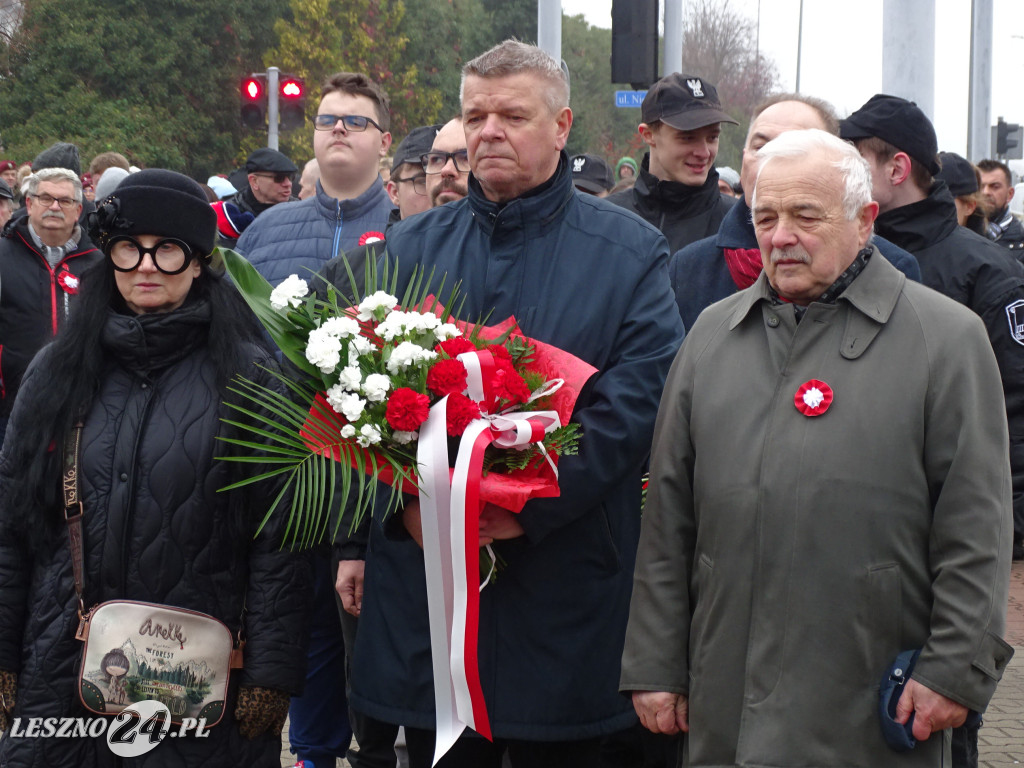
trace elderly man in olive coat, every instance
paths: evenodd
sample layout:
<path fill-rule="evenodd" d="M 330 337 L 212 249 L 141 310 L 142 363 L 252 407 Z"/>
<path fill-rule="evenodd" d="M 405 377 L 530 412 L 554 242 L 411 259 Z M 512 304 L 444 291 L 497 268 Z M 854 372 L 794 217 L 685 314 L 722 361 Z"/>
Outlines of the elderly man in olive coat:
<path fill-rule="evenodd" d="M 672 366 L 659 411 L 620 685 L 631 696 L 643 724 L 655 733 L 687 732 L 684 758 L 688 766 L 948 766 L 948 729 L 986 707 L 1012 651 L 1003 640 L 1011 545 L 1011 506 L 1007 427 L 998 370 L 981 321 L 964 307 L 904 277 L 868 244 L 878 205 L 871 201 L 870 171 L 848 145 L 822 131 L 790 131 L 764 146 L 752 209 L 765 270 L 753 286 L 710 307 L 699 317 Z M 878 703 L 880 681 L 898 653 L 921 648 L 920 658 L 900 697 L 897 721 L 913 721 L 914 752 L 898 754 L 883 740 Z"/>

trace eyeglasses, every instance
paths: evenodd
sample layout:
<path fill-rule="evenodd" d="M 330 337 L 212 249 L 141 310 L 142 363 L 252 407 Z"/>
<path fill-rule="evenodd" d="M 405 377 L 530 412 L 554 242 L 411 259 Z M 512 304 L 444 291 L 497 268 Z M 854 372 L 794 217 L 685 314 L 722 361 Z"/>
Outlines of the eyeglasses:
<path fill-rule="evenodd" d="M 107 245 L 106 251 L 115 270 L 123 272 L 132 272 L 140 266 L 145 255 L 150 256 L 157 270 L 164 274 L 173 275 L 183 272 L 190 264 L 194 256 L 192 249 L 188 244 L 175 238 L 166 238 L 159 240 L 152 248 L 145 248 L 131 236 L 120 236 L 111 239 Z"/>
<path fill-rule="evenodd" d="M 465 148 L 454 152 L 432 151 L 421 156 L 421 161 L 425 171 L 428 174 L 433 174 L 440 173 L 446 165 L 450 157 L 457 171 L 461 173 L 470 172 L 470 167 L 468 156 L 468 152 Z"/>
<path fill-rule="evenodd" d="M 426 195 L 426 177 L 423 173 L 415 176 L 404 178 L 394 177 L 393 179 L 396 183 L 411 182 L 415 193 L 422 195 Z"/>
<path fill-rule="evenodd" d="M 373 120 L 367 117 L 359 115 L 341 115 L 319 114 L 314 117 L 314 129 L 322 131 L 329 131 L 334 129 L 339 121 L 343 123 L 345 130 L 352 132 L 360 132 L 365 131 L 368 125 L 372 125 L 384 134 L 384 129 L 377 123 Z"/>
<path fill-rule="evenodd" d="M 30 194 L 29 196 L 36 200 L 45 208 L 50 208 L 56 200 L 61 209 L 69 210 L 80 202 L 72 198 L 55 198 L 45 193 L 43 194 Z"/>
<path fill-rule="evenodd" d="M 286 181 L 292 181 L 292 174 L 287 172 L 276 172 L 272 173 L 268 172 L 255 172 L 250 175 L 271 179 L 277 184 L 282 184 Z"/>

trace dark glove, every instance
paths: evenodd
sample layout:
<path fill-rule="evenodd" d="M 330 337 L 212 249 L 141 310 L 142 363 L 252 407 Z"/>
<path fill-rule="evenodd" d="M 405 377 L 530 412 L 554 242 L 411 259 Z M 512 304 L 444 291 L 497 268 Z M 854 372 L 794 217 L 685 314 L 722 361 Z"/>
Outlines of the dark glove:
<path fill-rule="evenodd" d="M 253 686 L 239 688 L 235 714 L 241 734 L 250 740 L 266 733 L 280 735 L 287 717 L 291 698 L 289 694 L 277 690 Z"/>
<path fill-rule="evenodd" d="M 9 715 L 13 711 L 15 703 L 17 684 L 17 674 L 6 670 L 0 670 L 0 733 L 6 732 L 10 724 Z"/>

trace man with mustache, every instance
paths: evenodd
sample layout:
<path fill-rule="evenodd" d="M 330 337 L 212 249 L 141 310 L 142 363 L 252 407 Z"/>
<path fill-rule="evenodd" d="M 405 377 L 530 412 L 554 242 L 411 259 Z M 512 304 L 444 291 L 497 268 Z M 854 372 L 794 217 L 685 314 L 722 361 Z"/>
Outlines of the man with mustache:
<path fill-rule="evenodd" d="M 666 382 L 657 421 L 620 682 L 646 728 L 656 733 L 686 733 L 680 765 L 874 768 L 950 765 L 949 729 L 984 711 L 1014 650 L 1003 640 L 1010 568 L 1011 494 L 1008 437 L 999 372 L 982 323 L 968 308 L 901 275 L 870 242 L 879 204 L 872 200 L 872 171 L 854 147 L 822 129 L 787 131 L 760 148 L 751 208 L 764 269 L 752 286 L 705 309 L 690 330 Z M 890 713 L 880 706 L 880 684 L 899 654 L 921 651 Z M 913 734 L 913 751 L 895 752 Z"/>
<path fill-rule="evenodd" d="M 0 442 L 25 370 L 35 353 L 53 338 L 68 316 L 70 304 L 79 290 L 79 278 L 88 267 L 102 259 L 102 253 L 95 248 L 78 223 L 82 208 L 83 193 L 78 173 L 66 168 L 41 168 L 27 178 L 26 208 L 16 212 L 4 228 L 0 246 L 0 348 Z"/>
<path fill-rule="evenodd" d="M 464 198 L 468 190 L 469 163 L 464 125 L 460 115 L 444 125 L 435 137 L 431 151 L 423 156 L 423 164 L 427 177 L 427 192 L 432 207 Z"/>

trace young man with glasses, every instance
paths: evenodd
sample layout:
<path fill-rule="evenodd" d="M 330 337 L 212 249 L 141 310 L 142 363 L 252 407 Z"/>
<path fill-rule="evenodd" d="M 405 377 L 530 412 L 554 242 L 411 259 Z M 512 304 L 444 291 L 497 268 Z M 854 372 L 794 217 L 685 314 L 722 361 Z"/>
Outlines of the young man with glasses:
<path fill-rule="evenodd" d="M 397 211 L 392 212 L 391 223 L 428 210 L 431 206 L 427 191 L 427 178 L 421 158 L 430 150 L 441 125 L 431 125 L 414 128 L 399 145 L 395 152 L 391 168 L 391 176 L 386 185 L 387 192 L 391 200 L 397 207 Z"/>
<path fill-rule="evenodd" d="M 386 155 L 391 145 L 389 99 L 379 86 L 363 74 L 342 72 L 332 76 L 325 82 L 314 125 L 313 145 L 321 176 L 314 195 L 306 200 L 271 207 L 245 230 L 236 246 L 269 281 L 275 285 L 291 274 L 309 274 L 309 269 L 316 271 L 332 258 L 376 237 L 382 239 L 393 207 L 378 173 L 379 159 Z"/>
<path fill-rule="evenodd" d="M 102 255 L 92 244 L 77 222 L 82 210 L 83 193 L 79 176 L 72 170 L 61 168 L 43 168 L 27 178 L 26 208 L 14 214 L 0 241 L 0 341 L 0 442 L 24 372 L 35 353 L 51 340 L 68 316 L 69 306 L 78 292 L 79 277 L 88 267 L 102 259 Z"/>

